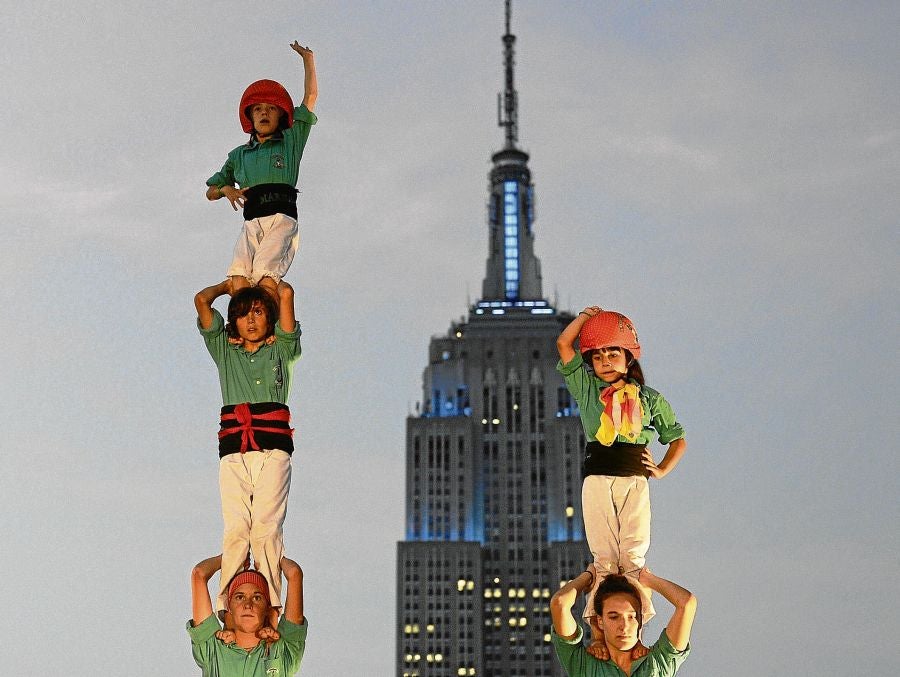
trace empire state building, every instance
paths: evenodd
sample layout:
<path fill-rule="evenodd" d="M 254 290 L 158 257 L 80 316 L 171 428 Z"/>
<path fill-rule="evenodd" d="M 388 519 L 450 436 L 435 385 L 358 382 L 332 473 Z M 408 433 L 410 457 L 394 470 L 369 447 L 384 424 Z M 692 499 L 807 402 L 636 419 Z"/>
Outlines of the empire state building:
<path fill-rule="evenodd" d="M 498 103 L 498 119 L 505 136 L 503 148 L 492 155 L 487 212 L 488 254 L 481 299 L 469 308 L 467 320 L 451 323 L 447 334 L 431 338 L 420 411 L 406 420 L 406 539 L 398 543 L 396 673 L 402 677 L 461 676 L 520 677 L 561 674 L 550 643 L 550 597 L 562 582 L 585 566 L 591 557 L 584 538 L 580 496 L 583 433 L 576 407 L 556 369 L 556 338 L 572 316 L 558 311 L 543 297 L 540 263 L 534 252 L 534 191 L 527 153 L 518 148 L 518 99 L 514 84 L 514 37 L 510 31 L 510 8 L 507 0 L 504 45 L 505 87 Z"/>

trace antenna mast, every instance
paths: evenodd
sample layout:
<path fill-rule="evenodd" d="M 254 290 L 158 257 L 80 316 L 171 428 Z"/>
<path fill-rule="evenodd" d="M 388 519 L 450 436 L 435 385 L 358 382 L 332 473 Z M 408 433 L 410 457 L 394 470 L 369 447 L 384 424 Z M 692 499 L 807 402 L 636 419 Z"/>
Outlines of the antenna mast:
<path fill-rule="evenodd" d="M 511 0 L 505 0 L 506 33 L 503 37 L 504 46 L 505 90 L 502 94 L 498 93 L 498 126 L 505 127 L 505 140 L 507 148 L 515 148 L 518 139 L 517 118 L 517 93 L 514 87 L 514 45 L 516 38 L 511 32 Z"/>

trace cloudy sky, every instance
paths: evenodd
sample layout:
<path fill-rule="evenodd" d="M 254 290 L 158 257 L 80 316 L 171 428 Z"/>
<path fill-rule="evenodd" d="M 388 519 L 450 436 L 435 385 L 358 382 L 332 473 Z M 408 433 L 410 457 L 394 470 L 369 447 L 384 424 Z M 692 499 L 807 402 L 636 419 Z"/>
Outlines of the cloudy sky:
<path fill-rule="evenodd" d="M 301 97 L 302 65 L 288 45 L 295 38 L 315 49 L 320 81 L 319 117 L 301 167 L 301 251 L 288 277 L 297 289 L 304 348 L 291 401 L 299 434 L 285 542 L 305 571 L 310 637 L 302 673 L 309 676 L 393 674 L 396 540 L 403 538 L 404 419 L 419 398 L 429 336 L 445 332 L 480 292 L 487 247 L 485 205 L 490 153 L 502 145 L 494 107 L 502 82 L 502 1 L 137 2 L 38 1 L 2 7 L 0 209 L 7 280 L 0 292 L 13 340 L 0 377 L 2 449 L 0 553 L 4 674 L 93 677 L 99 669 L 145 677 L 197 674 L 183 625 L 190 614 L 188 571 L 220 546 L 215 436 L 220 398 L 215 371 L 194 328 L 192 294 L 223 276 L 241 221 L 224 203 L 203 200 L 204 182 L 243 139 L 235 111 L 243 87 L 259 77 L 276 78 Z M 898 233 L 900 157 L 899 5 L 893 2 L 623 3 L 522 1 L 514 5 L 521 144 L 530 154 L 537 195 L 536 251 L 543 263 L 545 296 L 572 311 L 594 303 L 627 312 L 641 333 L 648 382 L 667 394 L 688 431 L 689 451 L 676 472 L 654 486 L 652 567 L 695 591 L 702 600 L 685 675 L 744 677 L 793 669 L 816 675 L 877 674 L 892 670 L 900 658 L 896 636 L 900 587 L 898 423 Z"/>

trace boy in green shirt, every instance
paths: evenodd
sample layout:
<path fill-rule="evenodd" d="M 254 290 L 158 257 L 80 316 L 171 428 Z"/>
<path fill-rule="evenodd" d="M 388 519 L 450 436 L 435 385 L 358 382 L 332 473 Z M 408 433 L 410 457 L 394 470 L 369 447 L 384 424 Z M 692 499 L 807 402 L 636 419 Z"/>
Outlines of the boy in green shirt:
<path fill-rule="evenodd" d="M 308 626 L 303 611 L 303 573 L 297 563 L 285 557 L 281 560 L 281 569 L 288 583 L 284 612 L 275 630 L 271 622 L 278 616 L 270 604 L 266 580 L 258 571 L 248 570 L 237 573 L 228 586 L 228 608 L 233 628 L 223 632 L 214 613 L 207 582 L 221 568 L 221 555 L 199 562 L 192 571 L 192 618 L 186 625 L 191 638 L 193 655 L 204 677 L 288 677 L 298 672 L 304 652 Z"/>
<path fill-rule="evenodd" d="M 283 279 L 276 288 L 278 303 L 262 286 L 246 287 L 234 293 L 231 278 L 196 293 L 195 300 L 198 328 L 218 371 L 223 401 L 219 439 L 219 481 L 224 529 L 221 584 L 216 610 L 225 611 L 227 583 L 241 569 L 249 548 L 252 552 L 255 567 L 267 578 L 272 607 L 280 607 L 281 575 L 278 568 L 283 556 L 283 528 L 290 486 L 293 443 L 288 402 L 294 365 L 300 356 L 300 328 L 295 317 L 293 288 Z M 228 324 L 212 304 L 217 297 L 233 293 L 228 309 Z"/>
<path fill-rule="evenodd" d="M 226 274 L 230 277 L 235 291 L 247 286 L 261 284 L 273 293 L 278 283 L 291 265 L 299 244 L 298 215 L 296 206 L 299 165 L 312 127 L 318 119 L 313 112 L 318 92 L 313 51 L 295 41 L 290 47 L 302 57 L 304 68 L 304 96 L 301 105 L 295 108 L 291 97 L 282 85 L 272 80 L 260 80 L 253 83 L 244 91 L 239 108 L 239 117 L 243 130 L 251 135 L 249 141 L 231 151 L 222 169 L 207 180 L 206 198 L 211 201 L 225 197 L 234 209 L 243 208 L 244 229 L 235 246 L 233 260 Z"/>

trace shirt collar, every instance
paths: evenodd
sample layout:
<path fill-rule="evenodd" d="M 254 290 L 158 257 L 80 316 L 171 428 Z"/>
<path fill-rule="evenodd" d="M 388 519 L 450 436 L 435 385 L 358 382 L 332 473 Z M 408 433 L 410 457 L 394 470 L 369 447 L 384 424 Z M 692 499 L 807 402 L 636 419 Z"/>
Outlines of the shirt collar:
<path fill-rule="evenodd" d="M 246 145 L 250 148 L 254 148 L 262 144 L 257 140 L 256 134 L 257 133 L 253 132 L 250 139 Z M 270 141 L 279 140 L 283 140 L 283 130 L 277 130 L 272 136 L 267 139 Z"/>

